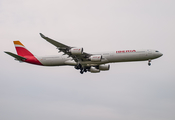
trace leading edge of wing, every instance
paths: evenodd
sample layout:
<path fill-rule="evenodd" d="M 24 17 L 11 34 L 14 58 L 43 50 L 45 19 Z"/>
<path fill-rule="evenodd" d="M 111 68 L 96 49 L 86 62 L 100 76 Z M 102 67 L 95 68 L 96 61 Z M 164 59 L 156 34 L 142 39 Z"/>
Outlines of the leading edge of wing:
<path fill-rule="evenodd" d="M 41 33 L 40 32 L 40 36 L 47 41 L 55 46 L 59 48 L 72 48 L 68 46 L 54 40 L 50 38 L 45 36 Z"/>

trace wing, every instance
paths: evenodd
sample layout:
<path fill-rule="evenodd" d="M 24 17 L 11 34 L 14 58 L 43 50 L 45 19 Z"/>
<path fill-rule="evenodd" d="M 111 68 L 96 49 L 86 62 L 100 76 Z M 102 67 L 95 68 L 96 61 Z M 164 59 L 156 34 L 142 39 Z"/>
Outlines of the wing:
<path fill-rule="evenodd" d="M 40 36 L 44 39 L 58 48 L 60 52 L 64 52 L 64 56 L 65 54 L 68 55 L 70 57 L 72 57 L 76 62 L 81 61 L 89 61 L 89 59 L 88 58 L 92 55 L 84 52 L 82 54 L 78 55 L 74 55 L 69 51 L 73 48 L 75 47 L 72 47 L 65 45 L 50 38 L 45 36 L 41 33 L 40 32 Z"/>
<path fill-rule="evenodd" d="M 54 40 L 49 38 L 49 37 L 44 36 L 41 32 L 40 35 L 41 37 L 49 42 L 58 48 L 70 48 L 68 49 L 72 48 L 68 46 Z"/>

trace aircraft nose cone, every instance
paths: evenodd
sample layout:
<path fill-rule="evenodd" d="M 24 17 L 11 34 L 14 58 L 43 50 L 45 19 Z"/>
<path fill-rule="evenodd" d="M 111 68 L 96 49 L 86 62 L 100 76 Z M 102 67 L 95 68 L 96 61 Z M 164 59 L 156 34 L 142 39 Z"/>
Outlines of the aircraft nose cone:
<path fill-rule="evenodd" d="M 159 57 L 160 57 L 164 54 L 161 53 L 159 53 Z"/>

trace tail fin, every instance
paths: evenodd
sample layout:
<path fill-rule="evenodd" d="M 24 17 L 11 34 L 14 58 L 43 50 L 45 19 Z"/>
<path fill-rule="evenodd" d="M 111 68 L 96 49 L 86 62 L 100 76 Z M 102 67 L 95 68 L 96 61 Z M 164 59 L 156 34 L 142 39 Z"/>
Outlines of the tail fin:
<path fill-rule="evenodd" d="M 42 64 L 31 52 L 27 50 L 23 44 L 19 41 L 14 41 L 14 44 L 18 55 L 14 54 L 15 53 L 7 52 L 5 50 L 5 53 L 15 58 L 15 60 L 23 61 L 29 63 L 33 64 L 42 65 Z"/>
<path fill-rule="evenodd" d="M 13 41 L 18 55 L 23 57 L 26 56 L 34 56 L 31 52 L 27 50 L 23 44 L 19 41 Z"/>

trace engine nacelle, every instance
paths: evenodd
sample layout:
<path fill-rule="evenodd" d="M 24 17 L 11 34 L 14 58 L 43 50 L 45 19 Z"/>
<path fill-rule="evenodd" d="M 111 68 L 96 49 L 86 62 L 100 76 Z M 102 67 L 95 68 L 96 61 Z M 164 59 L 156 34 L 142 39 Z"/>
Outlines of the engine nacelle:
<path fill-rule="evenodd" d="M 75 55 L 79 55 L 83 53 L 83 48 L 71 48 L 70 50 L 71 54 Z"/>
<path fill-rule="evenodd" d="M 101 64 L 103 65 L 99 65 L 99 70 L 104 70 L 102 71 L 109 70 L 110 69 L 110 65 L 108 64 Z"/>
<path fill-rule="evenodd" d="M 100 72 L 100 70 L 95 68 L 96 67 L 92 67 L 88 70 L 92 73 L 96 73 Z"/>
<path fill-rule="evenodd" d="M 92 55 L 92 57 L 91 55 L 89 59 L 93 62 L 100 62 L 102 58 L 102 56 L 100 55 Z"/>

